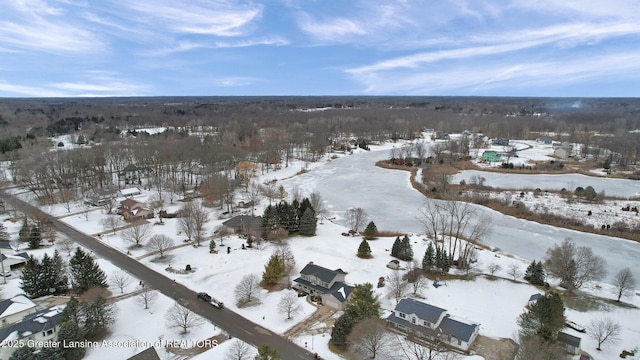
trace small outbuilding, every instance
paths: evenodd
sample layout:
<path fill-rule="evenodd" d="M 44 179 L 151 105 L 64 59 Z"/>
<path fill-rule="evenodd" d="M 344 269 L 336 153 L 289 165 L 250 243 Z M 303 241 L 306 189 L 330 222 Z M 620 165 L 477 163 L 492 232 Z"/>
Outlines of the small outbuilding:
<path fill-rule="evenodd" d="M 502 157 L 495 151 L 484 151 L 482 155 L 482 159 L 483 161 L 492 162 L 500 162 L 502 161 Z"/>
<path fill-rule="evenodd" d="M 400 269 L 400 264 L 399 260 L 395 259 L 392 259 L 387 265 L 388 268 L 396 270 Z"/>

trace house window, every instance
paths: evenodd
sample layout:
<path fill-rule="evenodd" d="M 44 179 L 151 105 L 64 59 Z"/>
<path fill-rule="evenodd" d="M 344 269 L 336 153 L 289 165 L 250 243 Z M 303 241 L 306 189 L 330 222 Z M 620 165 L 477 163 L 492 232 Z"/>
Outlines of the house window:
<path fill-rule="evenodd" d="M 429 322 L 425 320 L 423 325 L 426 326 L 430 326 L 430 323 Z"/>
<path fill-rule="evenodd" d="M 406 317 L 407 316 L 403 313 L 399 313 L 399 317 L 405 319 Z"/>
<path fill-rule="evenodd" d="M 458 345 L 462 345 L 462 344 L 461 340 L 458 340 Z"/>
<path fill-rule="evenodd" d="M 416 319 L 414 316 L 412 319 L 412 323 L 416 324 Z"/>

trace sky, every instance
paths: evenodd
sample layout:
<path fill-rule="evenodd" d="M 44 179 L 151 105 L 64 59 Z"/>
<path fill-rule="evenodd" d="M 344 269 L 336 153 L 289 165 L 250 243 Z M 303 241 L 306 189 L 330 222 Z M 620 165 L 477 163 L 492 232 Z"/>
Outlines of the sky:
<path fill-rule="evenodd" d="M 194 0 L 1 0 L 0 5 L 0 97 L 181 96 L 336 95 L 367 95 L 613 97 L 640 97 L 640 0 L 494 0 L 388 0 L 272 0 L 268 1 Z"/>

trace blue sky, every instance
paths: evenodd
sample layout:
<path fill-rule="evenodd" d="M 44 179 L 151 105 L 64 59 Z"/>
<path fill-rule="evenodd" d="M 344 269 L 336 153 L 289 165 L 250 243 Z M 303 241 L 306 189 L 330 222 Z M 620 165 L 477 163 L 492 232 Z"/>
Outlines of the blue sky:
<path fill-rule="evenodd" d="M 135 96 L 318 95 L 381 95 L 635 97 L 640 96 L 640 0 L 515 0 L 511 1 L 451 0 L 426 1 L 292 0 L 248 1 L 203 0 L 0 0 L 0 97 Z"/>

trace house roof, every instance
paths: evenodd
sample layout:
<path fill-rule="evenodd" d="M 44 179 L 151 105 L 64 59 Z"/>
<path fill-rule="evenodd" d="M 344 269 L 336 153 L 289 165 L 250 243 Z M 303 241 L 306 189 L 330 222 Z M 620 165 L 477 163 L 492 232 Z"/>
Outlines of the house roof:
<path fill-rule="evenodd" d="M 308 275 L 312 275 L 324 282 L 329 283 L 339 274 L 347 274 L 341 269 L 331 270 L 318 265 L 316 265 L 312 262 L 309 262 L 300 272 L 301 274 Z"/>
<path fill-rule="evenodd" d="M 225 226 L 235 229 L 258 230 L 262 228 L 262 216 L 238 215 L 222 223 Z"/>
<path fill-rule="evenodd" d="M 539 293 L 538 293 L 531 295 L 528 301 L 530 302 L 535 301 L 536 301 L 541 298 L 543 297 L 543 295 Z"/>
<path fill-rule="evenodd" d="M 60 324 L 63 306 L 57 306 L 25 316 L 22 322 L 16 323 L 4 328 L 0 329 L 0 341 L 11 340 L 23 338 L 35 333 L 49 330 L 54 328 Z"/>
<path fill-rule="evenodd" d="M 0 241 L 0 249 L 12 249 L 12 248 L 10 244 L 10 242 L 6 241 Z"/>
<path fill-rule="evenodd" d="M 3 261 L 10 258 L 14 259 L 18 259 L 25 260 L 29 259 L 29 255 L 25 252 L 21 252 L 23 253 L 13 254 L 1 254 L 0 260 Z"/>
<path fill-rule="evenodd" d="M 133 209 L 137 206 L 139 205 L 142 206 L 139 202 L 131 198 L 128 198 L 120 202 L 121 206 L 129 209 Z"/>
<path fill-rule="evenodd" d="M 155 349 L 152 345 L 151 347 L 150 347 L 135 355 L 127 359 L 128 360 L 160 360 L 160 358 Z"/>
<path fill-rule="evenodd" d="M 399 260 L 395 259 L 393 260 L 392 260 L 388 263 L 400 264 Z"/>
<path fill-rule="evenodd" d="M 439 327 L 442 331 L 444 333 L 466 342 L 470 342 L 471 338 L 475 332 L 478 326 L 477 324 L 471 324 L 458 320 L 452 318 L 447 316 L 441 322 Z"/>
<path fill-rule="evenodd" d="M 436 324 L 443 313 L 446 313 L 446 310 L 438 307 L 409 298 L 402 299 L 396 306 L 394 310 L 407 314 L 414 314 L 420 318 L 420 319 L 425 320 L 433 324 Z"/>
<path fill-rule="evenodd" d="M 6 300 L 0 301 L 0 318 L 2 318 L 27 310 L 31 308 L 35 308 L 35 303 L 25 295 L 17 295 L 11 298 Z"/>
<path fill-rule="evenodd" d="M 139 188 L 135 187 L 133 188 L 122 189 L 120 192 L 123 196 L 126 196 L 134 194 L 138 194 L 142 191 Z"/>
<path fill-rule="evenodd" d="M 335 290 L 330 294 L 342 303 L 344 303 L 349 297 L 354 288 L 354 287 L 347 285 L 343 283 L 336 283 L 332 288 L 332 289 L 337 287 L 335 286 L 338 285 L 336 290 Z"/>
<path fill-rule="evenodd" d="M 581 339 L 581 338 L 568 334 L 564 332 L 559 332 L 557 338 L 558 341 L 565 344 L 578 348 L 580 347 Z"/>
<path fill-rule="evenodd" d="M 396 316 L 393 312 L 387 317 L 387 321 L 408 327 L 417 332 L 419 332 L 433 337 L 441 334 L 441 331 L 437 329 L 435 330 L 428 327 L 423 326 L 415 324 L 411 322 Z"/>

